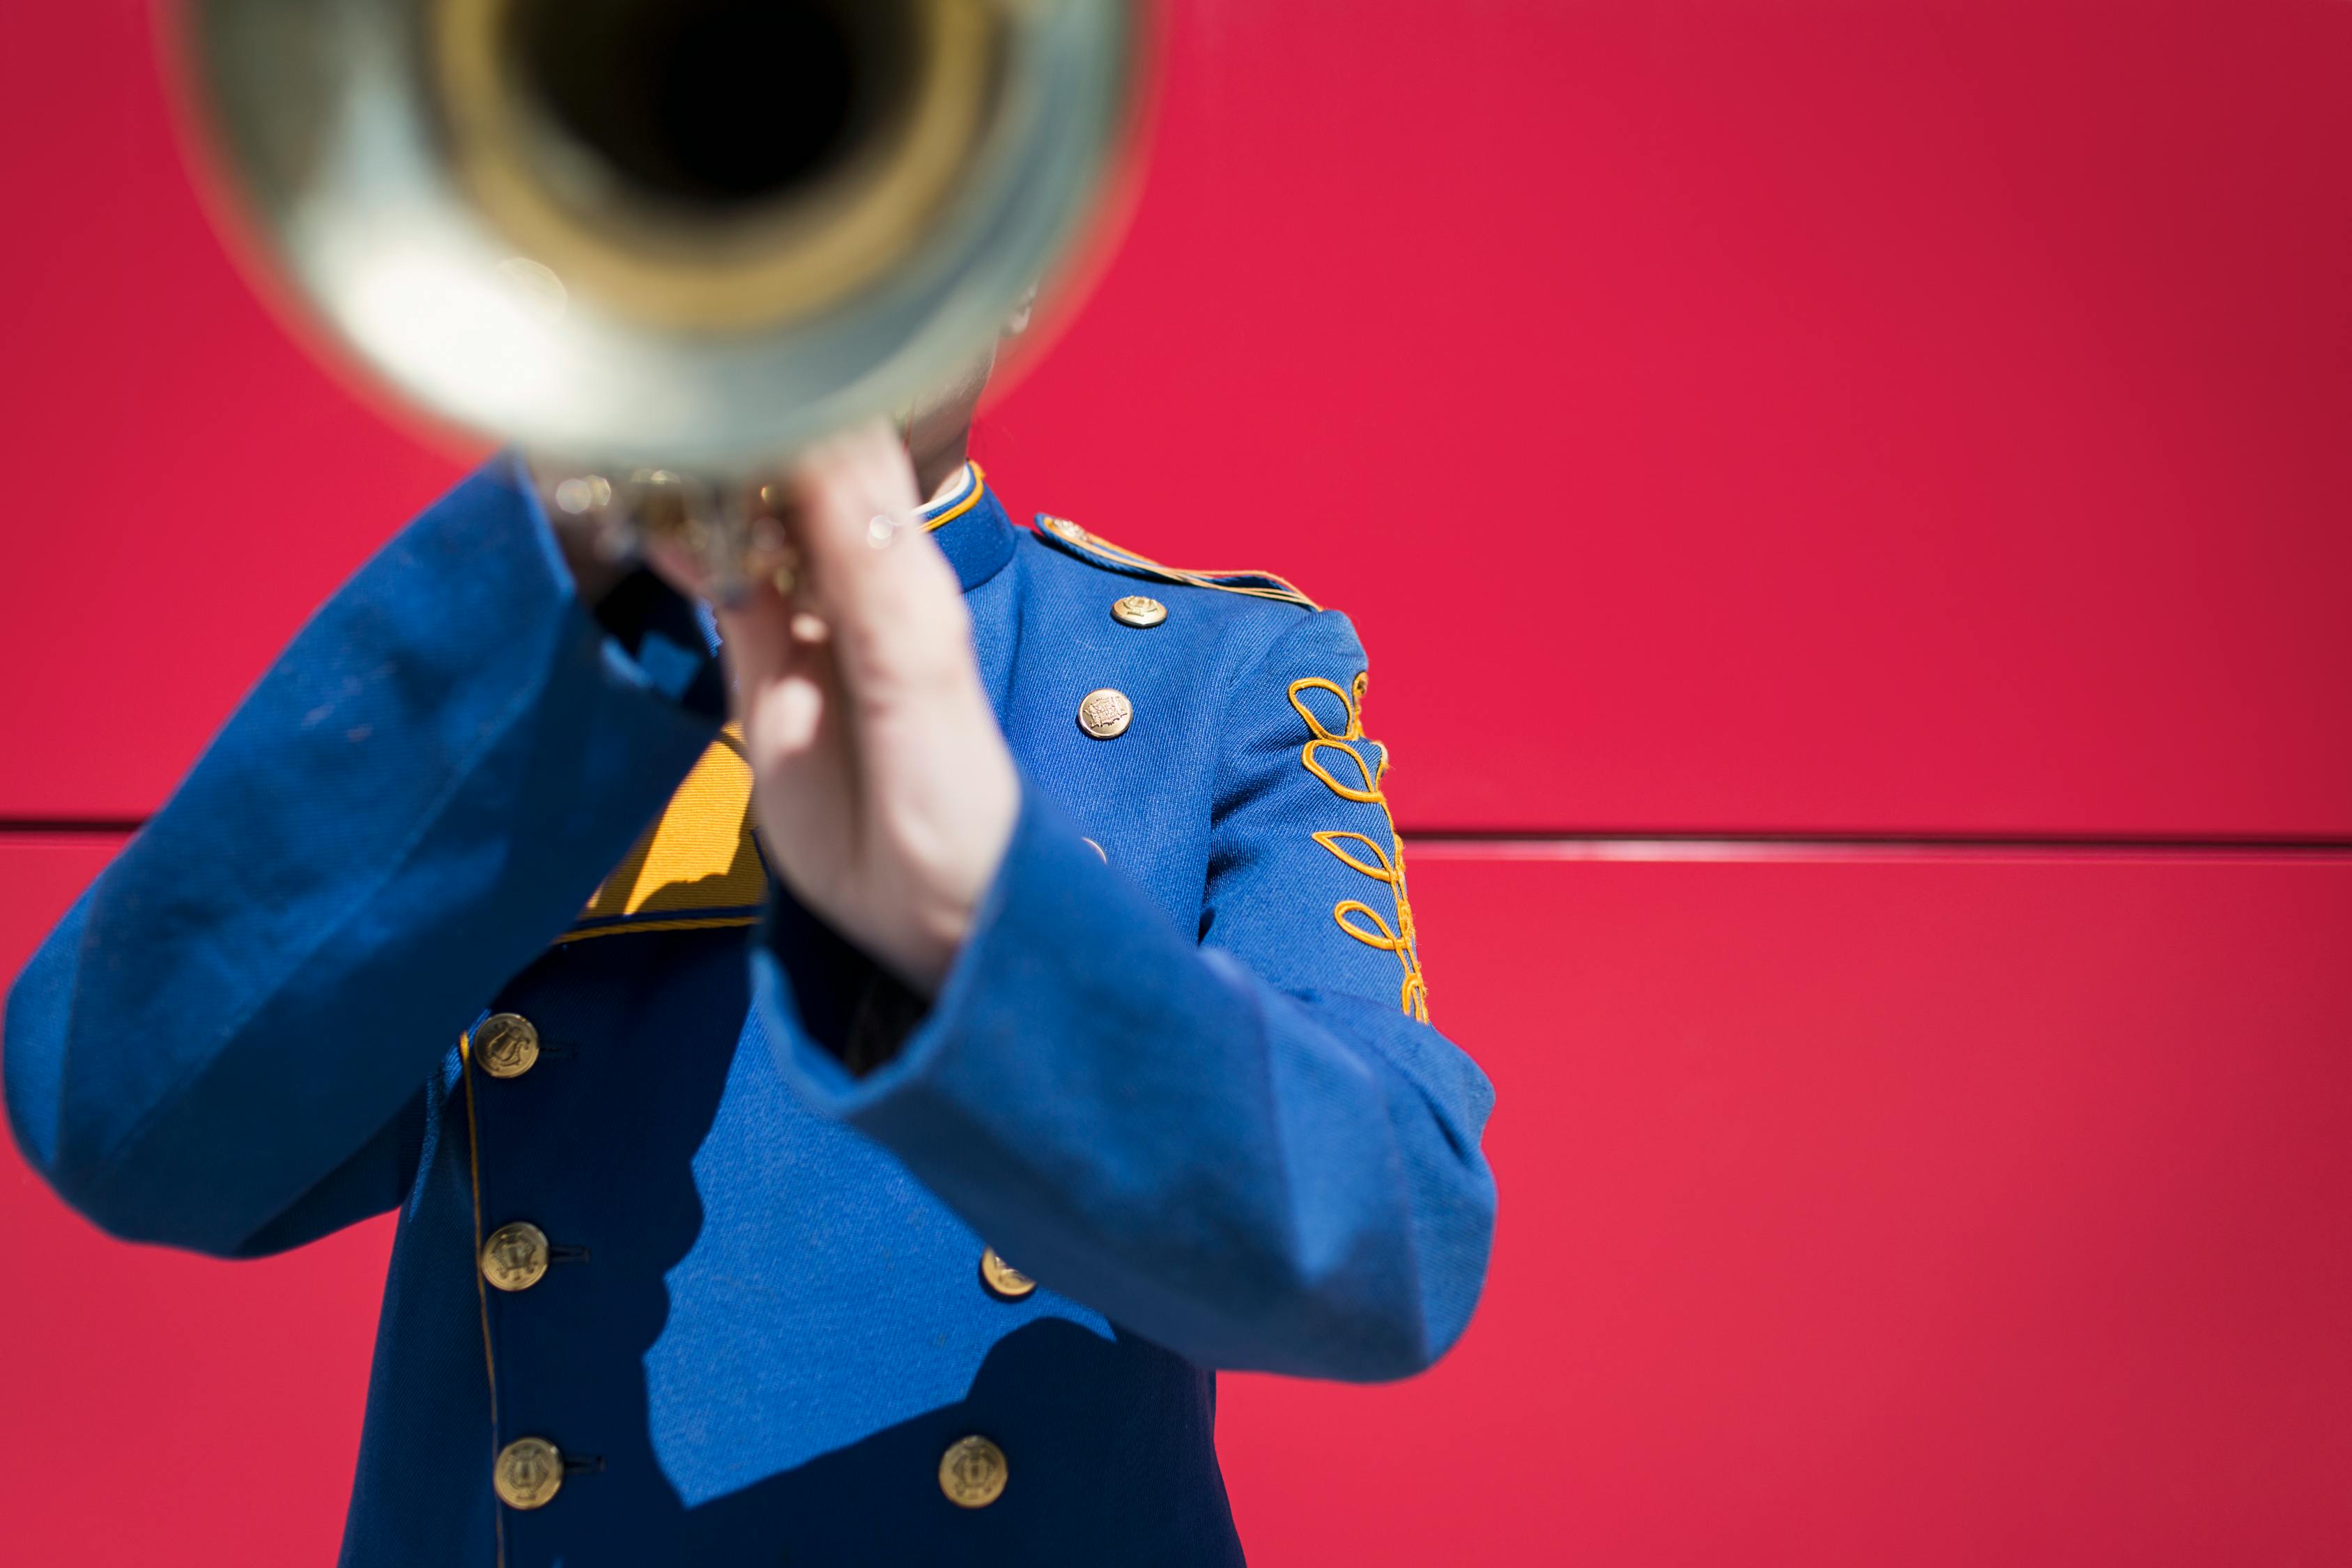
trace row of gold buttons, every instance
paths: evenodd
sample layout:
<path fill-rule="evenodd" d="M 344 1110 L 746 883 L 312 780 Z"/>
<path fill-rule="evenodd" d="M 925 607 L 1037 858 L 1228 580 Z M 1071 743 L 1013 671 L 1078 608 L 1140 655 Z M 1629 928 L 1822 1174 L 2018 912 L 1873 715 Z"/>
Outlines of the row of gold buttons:
<path fill-rule="evenodd" d="M 543 1507 L 562 1489 L 564 1468 L 562 1453 L 551 1441 L 535 1436 L 518 1438 L 503 1447 L 494 1459 L 493 1489 L 505 1506 L 525 1512 Z M 525 1290 L 537 1284 L 546 1274 L 553 1249 L 543 1231 L 527 1221 L 502 1225 L 482 1243 L 478 1261 L 485 1280 L 506 1293 Z M 520 1015 L 503 1012 L 486 1020 L 470 1037 L 471 1056 L 491 1078 L 507 1081 L 532 1071 L 541 1058 L 541 1041 L 536 1026 Z"/>
<path fill-rule="evenodd" d="M 531 1289 L 546 1275 L 553 1250 L 544 1232 L 530 1222 L 517 1222 L 500 1226 L 483 1243 L 478 1262 L 487 1281 L 500 1291 L 516 1292 Z M 534 1069 L 541 1056 L 541 1037 L 535 1026 L 520 1015 L 499 1013 L 484 1022 L 472 1037 L 473 1054 L 491 1077 L 501 1079 L 518 1079 Z"/>
<path fill-rule="evenodd" d="M 546 1506 L 562 1489 L 565 1465 L 560 1448 L 547 1438 L 533 1436 L 517 1438 L 500 1449 L 494 1462 L 494 1490 L 506 1506 L 524 1512 Z M 1009 1463 L 1001 1447 L 984 1436 L 972 1434 L 951 1444 L 941 1458 L 937 1476 L 943 1492 L 957 1507 L 984 1509 L 1001 1497 L 1009 1479 Z M 545 1276 L 554 1251 L 543 1231 L 527 1221 L 499 1226 L 483 1244 L 478 1262 L 487 1282 L 503 1292 L 530 1289 Z M 536 1026 L 517 1014 L 499 1014 L 486 1021 L 471 1038 L 476 1058 L 495 1079 L 514 1079 L 530 1071 L 541 1057 Z M 1035 1281 L 1008 1263 L 992 1247 L 982 1249 L 980 1276 L 986 1291 L 1008 1303 L 1024 1300 L 1037 1290 Z"/>

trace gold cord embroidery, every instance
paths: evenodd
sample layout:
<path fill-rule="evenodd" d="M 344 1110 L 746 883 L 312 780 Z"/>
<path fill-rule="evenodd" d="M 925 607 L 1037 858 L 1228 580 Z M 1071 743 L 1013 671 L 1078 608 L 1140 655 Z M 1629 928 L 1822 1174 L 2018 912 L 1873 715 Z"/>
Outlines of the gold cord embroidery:
<path fill-rule="evenodd" d="M 1400 992 L 1400 1009 L 1422 1022 L 1429 1021 L 1427 989 L 1418 955 L 1417 933 L 1407 894 L 1402 849 L 1381 783 L 1389 764 L 1386 748 L 1381 746 L 1378 766 L 1367 763 L 1356 745 L 1363 741 L 1361 710 L 1369 672 L 1360 672 L 1348 690 L 1321 677 L 1301 678 L 1288 687 L 1288 700 L 1306 723 L 1309 736 L 1300 752 L 1302 765 L 1337 795 L 1350 802 L 1379 805 L 1388 825 L 1390 846 L 1385 847 L 1371 836 L 1349 830 L 1320 830 L 1311 834 L 1315 840 L 1353 871 L 1391 886 L 1395 900 L 1395 925 L 1370 906 L 1356 900 L 1343 900 L 1333 907 L 1333 921 L 1354 940 L 1397 955 L 1405 973 Z M 1345 717 L 1344 730 L 1334 732 L 1302 695 L 1310 690 L 1327 692 L 1338 701 Z M 1354 765 L 1344 783 L 1323 760 L 1324 753 L 1336 752 Z"/>

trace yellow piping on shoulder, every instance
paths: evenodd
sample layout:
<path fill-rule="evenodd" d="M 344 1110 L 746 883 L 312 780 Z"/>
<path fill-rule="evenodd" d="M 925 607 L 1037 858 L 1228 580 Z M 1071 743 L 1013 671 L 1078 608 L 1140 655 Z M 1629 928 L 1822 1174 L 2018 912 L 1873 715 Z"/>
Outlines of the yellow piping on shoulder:
<path fill-rule="evenodd" d="M 1111 568 L 1131 572 L 1166 582 L 1288 603 L 1312 610 L 1321 607 L 1293 584 L 1273 574 L 1257 571 L 1219 572 L 1198 571 L 1168 566 L 1103 539 L 1066 518 L 1040 516 L 1040 531 L 1059 544 Z"/>

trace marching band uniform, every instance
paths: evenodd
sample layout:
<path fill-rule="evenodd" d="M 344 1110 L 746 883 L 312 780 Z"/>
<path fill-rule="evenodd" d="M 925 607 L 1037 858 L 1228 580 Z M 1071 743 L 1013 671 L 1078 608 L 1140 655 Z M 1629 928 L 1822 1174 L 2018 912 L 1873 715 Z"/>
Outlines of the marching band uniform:
<path fill-rule="evenodd" d="M 1023 775 L 1023 804 L 1003 864 L 938 996 L 919 1001 L 795 902 L 765 870 L 708 622 L 646 574 L 585 609 L 517 464 L 499 460 L 422 515 L 320 609 L 168 802 L 66 916 L 13 987 L 6 1017 L 5 1095 L 17 1142 L 67 1200 L 117 1236 L 238 1258 L 280 1251 L 383 1211 L 398 1213 L 343 1563 L 1239 1563 L 1213 1443 L 1213 1368 L 1370 1381 L 1424 1369 L 1459 1336 L 1483 1284 L 1495 1193 L 1478 1145 L 1491 1091 L 1474 1064 L 1431 1027 L 1401 856 L 1381 785 L 1386 752 L 1362 734 L 1363 657 L 1349 625 L 1276 579 L 1163 569 L 1057 519 L 1014 528 L 974 468 L 925 517 L 962 582 L 982 679 Z"/>

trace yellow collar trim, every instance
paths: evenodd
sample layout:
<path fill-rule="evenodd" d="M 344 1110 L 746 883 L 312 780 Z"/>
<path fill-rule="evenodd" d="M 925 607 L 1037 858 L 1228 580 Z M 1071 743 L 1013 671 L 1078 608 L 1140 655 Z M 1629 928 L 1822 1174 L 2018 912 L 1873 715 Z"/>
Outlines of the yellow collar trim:
<path fill-rule="evenodd" d="M 944 501 L 930 504 L 945 506 L 946 510 L 925 519 L 927 531 L 934 531 L 977 508 L 986 492 L 985 474 L 978 463 L 968 459 L 964 467 L 965 484 Z M 927 508 L 919 511 L 919 517 L 929 511 Z"/>

